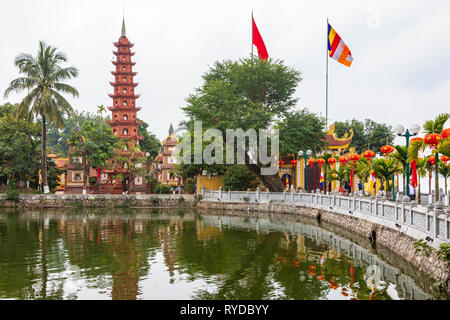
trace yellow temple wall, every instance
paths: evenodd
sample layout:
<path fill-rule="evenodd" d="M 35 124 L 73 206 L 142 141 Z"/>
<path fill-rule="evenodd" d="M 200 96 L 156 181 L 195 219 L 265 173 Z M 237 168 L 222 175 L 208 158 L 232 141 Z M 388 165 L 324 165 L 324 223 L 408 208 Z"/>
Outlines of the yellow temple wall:
<path fill-rule="evenodd" d="M 206 190 L 210 190 L 212 187 L 214 190 L 218 190 L 221 186 L 223 188 L 224 186 L 223 181 L 223 177 L 222 175 L 214 176 L 208 176 L 198 175 L 197 178 L 197 194 L 200 194 L 202 186 L 204 186 Z"/>

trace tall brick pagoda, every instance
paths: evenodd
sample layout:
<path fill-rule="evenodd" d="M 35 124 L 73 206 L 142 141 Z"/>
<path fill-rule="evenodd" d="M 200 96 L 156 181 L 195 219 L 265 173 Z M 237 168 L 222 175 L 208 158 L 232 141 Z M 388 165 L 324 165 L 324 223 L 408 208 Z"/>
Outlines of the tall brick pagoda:
<path fill-rule="evenodd" d="M 134 44 L 130 42 L 126 36 L 125 22 L 123 18 L 121 35 L 119 39 L 114 45 L 117 49 L 112 53 L 116 56 L 116 60 L 112 62 L 115 67 L 115 71 L 110 72 L 114 75 L 114 82 L 110 82 L 114 89 L 113 93 L 108 95 L 113 99 L 113 106 L 107 108 L 112 112 L 111 119 L 107 121 L 111 128 L 113 134 L 117 135 L 119 139 L 127 139 L 124 150 L 118 150 L 121 156 L 135 159 L 135 168 L 143 168 L 143 161 L 144 153 L 138 149 L 139 141 L 145 137 L 139 135 L 138 127 L 142 122 L 137 120 L 137 113 L 141 108 L 136 106 L 136 100 L 140 95 L 135 94 L 135 87 L 139 84 L 134 82 L 133 78 L 137 73 L 131 69 L 136 63 L 131 61 L 131 57 L 136 53 L 130 51 Z M 122 186 L 131 192 L 136 193 L 144 193 L 146 188 L 143 175 L 137 176 L 131 173 L 129 168 L 125 165 L 124 167 L 117 166 L 110 170 L 102 170 L 107 175 L 102 177 L 102 183 L 105 183 L 103 192 L 108 193 L 118 193 L 122 191 L 118 185 L 118 179 L 113 177 L 120 173 L 123 177 L 122 182 L 126 181 L 126 186 Z M 136 148 L 133 153 L 131 151 L 136 145 Z"/>
<path fill-rule="evenodd" d="M 136 100 L 141 95 L 136 95 L 134 90 L 138 83 L 133 82 L 133 77 L 137 74 L 131 70 L 135 63 L 131 61 L 131 57 L 136 53 L 130 51 L 133 45 L 126 36 L 125 23 L 123 19 L 121 36 L 117 42 L 114 42 L 114 46 L 118 48 L 112 53 L 116 56 L 116 60 L 112 62 L 117 69 L 111 73 L 115 76 L 115 81 L 110 83 L 114 88 L 114 93 L 108 95 L 113 99 L 113 106 L 108 108 L 112 113 L 111 120 L 106 122 L 111 126 L 113 134 L 117 134 L 120 139 L 124 138 L 133 139 L 138 145 L 143 136 L 139 136 L 138 130 L 138 126 L 141 122 L 137 121 L 137 112 L 142 108 L 136 107 Z M 130 149 L 130 144 L 127 149 Z"/>

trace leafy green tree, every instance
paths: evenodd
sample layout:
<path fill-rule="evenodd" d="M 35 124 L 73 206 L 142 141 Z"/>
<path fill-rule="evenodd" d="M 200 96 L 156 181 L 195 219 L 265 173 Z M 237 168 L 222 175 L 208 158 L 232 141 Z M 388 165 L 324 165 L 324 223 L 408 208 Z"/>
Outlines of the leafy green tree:
<path fill-rule="evenodd" d="M 256 176 L 244 165 L 231 165 L 227 167 L 227 168 L 223 178 L 224 190 L 242 190 L 253 189 L 257 187 L 259 182 Z"/>
<path fill-rule="evenodd" d="M 395 137 L 391 130 L 391 126 L 373 121 L 367 118 L 364 122 L 354 119 L 343 122 L 335 121 L 335 131 L 338 136 L 342 136 L 352 128 L 354 133 L 350 147 L 354 147 L 359 154 L 368 149 L 379 150 L 384 144 L 392 144 Z"/>
<path fill-rule="evenodd" d="M 143 136 L 144 138 L 139 142 L 139 146 L 141 150 L 145 153 L 149 153 L 150 154 L 150 158 L 154 158 L 157 156 L 159 151 L 162 147 L 161 143 L 156 137 L 154 134 L 148 131 L 148 126 L 149 126 L 145 121 L 138 119 L 138 121 L 142 121 L 142 122 L 138 127 L 139 134 Z"/>
<path fill-rule="evenodd" d="M 350 180 L 350 176 L 351 166 L 349 165 L 339 165 L 339 169 L 331 169 L 328 171 L 327 178 L 328 181 L 339 181 L 339 184 L 341 188 L 344 186 L 344 181 L 348 181 Z"/>
<path fill-rule="evenodd" d="M 325 135 L 323 130 L 325 126 L 325 119 L 309 111 L 306 108 L 304 109 L 287 114 L 283 119 L 278 122 L 276 128 L 279 129 L 280 151 L 280 155 L 285 156 L 291 154 L 297 155 L 299 150 L 311 150 L 315 153 L 318 153 L 325 145 Z"/>
<path fill-rule="evenodd" d="M 426 176 L 427 174 L 427 166 L 428 162 L 426 158 L 425 159 L 421 158 L 418 158 L 416 161 L 417 168 L 418 184 L 418 202 L 420 205 L 421 201 L 421 178 Z"/>
<path fill-rule="evenodd" d="M 356 165 L 354 170 L 357 175 L 363 183 L 365 183 L 369 177 L 373 166 L 371 162 L 367 162 L 367 160 L 362 158 L 361 159 L 357 161 Z M 364 193 L 364 189 L 363 187 L 363 191 Z"/>
<path fill-rule="evenodd" d="M 226 141 L 226 129 L 241 129 L 245 132 L 249 129 L 271 129 L 279 119 L 283 117 L 290 111 L 297 101 L 293 96 L 301 79 L 299 72 L 286 66 L 280 61 L 247 58 L 236 61 L 216 62 L 203 76 L 204 84 L 187 98 L 187 106 L 182 108 L 190 122 L 201 119 L 203 130 L 214 128 L 222 131 L 223 141 Z M 261 175 L 260 169 L 263 165 L 258 158 L 255 164 L 250 163 L 247 151 L 245 164 L 262 182 L 265 186 L 274 191 L 280 191 L 284 189 L 280 178 L 277 174 L 271 175 Z M 233 147 L 231 143 L 223 149 Z M 236 152 L 237 145 L 235 143 L 233 152 Z"/>
<path fill-rule="evenodd" d="M 74 147 L 74 155 L 79 155 L 85 158 L 84 190 L 86 190 L 87 182 L 87 178 L 89 174 L 89 168 L 108 167 L 108 161 L 116 155 L 115 149 L 119 147 L 119 144 L 117 136 L 113 135 L 109 126 L 103 122 L 99 125 L 94 121 L 87 120 L 83 124 L 80 132 L 74 132 L 68 142 Z"/>
<path fill-rule="evenodd" d="M 40 129 L 40 125 L 36 123 L 30 122 L 16 118 L 10 114 L 4 113 L 0 120 L 0 176 L 5 177 L 11 181 L 31 181 L 33 174 L 33 169 L 39 166 L 39 145 L 40 141 L 38 137 Z"/>
<path fill-rule="evenodd" d="M 61 68 L 61 63 L 67 61 L 66 55 L 61 52 L 56 52 L 56 48 L 49 46 L 40 40 L 38 53 L 35 58 L 29 54 L 21 54 L 16 57 L 15 61 L 15 65 L 19 68 L 19 72 L 22 76 L 13 80 L 5 91 L 4 96 L 7 97 L 11 92 L 15 92 L 19 93 L 26 90 L 27 94 L 20 103 L 17 109 L 17 117 L 26 119 L 31 121 L 37 115 L 41 117 L 42 123 L 42 158 L 41 158 L 44 192 L 48 194 L 49 190 L 47 179 L 46 156 L 46 145 L 47 121 L 60 127 L 64 126 L 63 125 L 62 113 L 72 114 L 73 110 L 70 104 L 60 93 L 67 93 L 77 98 L 79 92 L 74 88 L 64 82 L 78 75 L 78 70 L 74 67 Z"/>

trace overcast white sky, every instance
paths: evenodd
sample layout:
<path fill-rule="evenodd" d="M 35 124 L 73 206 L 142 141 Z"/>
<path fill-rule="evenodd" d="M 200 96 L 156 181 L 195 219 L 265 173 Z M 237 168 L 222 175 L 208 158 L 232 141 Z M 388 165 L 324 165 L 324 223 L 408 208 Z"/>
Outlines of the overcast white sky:
<path fill-rule="evenodd" d="M 350 69 L 329 59 L 329 116 L 332 121 L 355 118 L 363 120 L 367 118 L 394 125 L 400 123 L 406 126 L 434 118 L 438 113 L 450 111 L 450 49 L 448 15 L 450 11 L 450 1 L 349 1 L 298 1 L 238 0 L 218 1 L 214 0 L 168 1 L 110 0 L 95 1 L 37 0 L 2 1 L 0 25 L 1 44 L 0 49 L 0 102 L 18 102 L 23 95 L 3 99 L 3 93 L 10 81 L 19 75 L 13 63 L 15 56 L 22 52 L 35 54 L 41 39 L 65 52 L 69 59 L 68 64 L 78 67 L 80 76 L 70 83 L 80 91 L 80 97 L 71 101 L 75 109 L 96 112 L 96 105 L 110 106 L 112 102 L 106 93 L 111 93 L 113 44 L 120 36 L 123 5 L 125 9 L 127 36 L 134 44 L 137 91 L 141 96 L 136 103 L 143 108 L 138 116 L 149 123 L 150 130 L 163 140 L 171 122 L 176 126 L 185 117 L 180 108 L 186 104 L 185 99 L 201 82 L 201 76 L 216 60 L 235 59 L 248 56 L 251 49 L 251 9 L 270 56 L 301 71 L 304 80 L 298 85 L 299 108 L 307 107 L 314 112 L 325 114 L 326 18 L 350 48 L 354 59 Z"/>

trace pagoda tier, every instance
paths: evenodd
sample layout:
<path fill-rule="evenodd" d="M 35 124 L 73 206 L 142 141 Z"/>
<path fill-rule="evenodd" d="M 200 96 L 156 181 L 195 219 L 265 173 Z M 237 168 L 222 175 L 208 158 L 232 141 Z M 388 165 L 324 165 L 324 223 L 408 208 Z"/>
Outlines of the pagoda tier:
<path fill-rule="evenodd" d="M 121 46 L 128 47 L 130 48 L 134 46 L 134 43 L 129 43 L 131 42 L 125 43 L 113 42 L 114 46 L 118 47 Z"/>
<path fill-rule="evenodd" d="M 137 123 L 138 125 L 142 124 L 142 121 L 131 120 L 131 119 L 129 120 L 107 120 L 106 123 L 110 125 L 127 125 Z"/>
<path fill-rule="evenodd" d="M 129 65 L 133 66 L 137 63 L 134 62 L 126 61 L 113 61 L 111 62 L 115 65 Z"/>
<path fill-rule="evenodd" d="M 110 85 L 115 87 L 116 86 L 121 86 L 119 85 L 126 86 L 131 86 L 135 87 L 138 86 L 138 83 L 130 82 L 110 82 Z"/>
<path fill-rule="evenodd" d="M 137 75 L 137 72 L 119 71 L 111 71 L 111 72 L 114 76 L 123 75 L 129 75 L 133 76 Z"/>
<path fill-rule="evenodd" d="M 138 94 L 137 95 L 131 94 L 127 94 L 120 93 L 116 94 L 108 94 L 108 96 L 114 99 L 121 98 L 133 99 L 137 99 L 141 96 Z"/>
<path fill-rule="evenodd" d="M 113 111 L 127 111 L 136 112 L 142 109 L 140 108 L 142 107 L 127 107 L 118 106 L 114 107 L 108 107 L 108 110 Z"/>
<path fill-rule="evenodd" d="M 135 54 L 135 52 L 127 51 L 120 51 L 122 52 L 117 51 L 113 51 L 113 54 L 117 56 L 125 55 L 134 56 Z"/>

